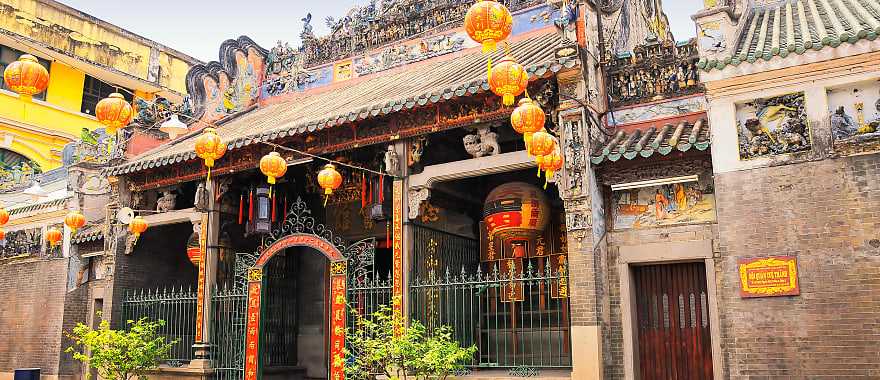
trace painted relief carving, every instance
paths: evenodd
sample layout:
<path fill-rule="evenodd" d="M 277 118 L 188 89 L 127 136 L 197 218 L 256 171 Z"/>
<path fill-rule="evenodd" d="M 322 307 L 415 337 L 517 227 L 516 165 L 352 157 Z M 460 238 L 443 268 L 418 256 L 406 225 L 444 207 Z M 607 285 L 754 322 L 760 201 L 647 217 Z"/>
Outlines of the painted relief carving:
<path fill-rule="evenodd" d="M 697 64 L 699 57 L 695 42 L 681 45 L 671 44 L 657 44 L 639 45 L 630 52 L 619 54 L 606 53 L 605 59 L 609 65 L 607 74 L 612 106 L 618 107 L 677 97 L 703 91 L 698 76 Z"/>
<path fill-rule="evenodd" d="M 161 196 L 157 199 L 156 206 L 156 211 L 160 213 L 165 212 L 171 211 L 175 209 L 176 203 L 177 194 L 171 191 L 163 191 Z"/>
<path fill-rule="evenodd" d="M 220 62 L 211 62 L 205 65 L 194 66 L 187 74 L 187 90 L 193 98 L 193 116 L 197 119 L 209 122 L 216 121 L 228 114 L 240 111 L 254 104 L 258 98 L 260 89 L 264 80 L 265 62 L 268 52 L 247 37 L 242 36 L 237 40 L 227 40 L 221 45 L 220 56 Z"/>
<path fill-rule="evenodd" d="M 828 97 L 831 131 L 836 143 L 853 143 L 858 144 L 866 141 L 880 138 L 880 87 L 880 83 L 872 82 L 828 90 Z"/>
<path fill-rule="evenodd" d="M 316 72 L 305 70 L 305 62 L 302 54 L 292 48 L 289 44 L 278 41 L 276 46 L 270 50 L 266 63 L 266 80 L 264 88 L 267 95 L 274 96 L 292 92 L 302 91 L 308 86 L 318 81 L 320 75 Z"/>
<path fill-rule="evenodd" d="M 662 118 L 667 118 L 700 112 L 704 112 L 708 110 L 708 104 L 703 96 L 696 96 L 687 98 L 671 100 L 666 102 L 618 110 L 614 110 L 613 113 L 609 114 L 607 122 L 609 126 L 616 126 L 649 121 Z"/>
<path fill-rule="evenodd" d="M 715 221 L 714 185 L 711 180 L 711 176 L 702 175 L 698 181 L 684 182 L 614 191 L 612 195 L 613 229 L 634 229 L 683 224 L 707 223 Z"/>
<path fill-rule="evenodd" d="M 740 159 L 746 159 L 811 150 L 810 131 L 806 115 L 804 93 L 796 93 L 776 97 L 757 99 L 753 101 L 737 105 L 736 115 L 739 138 L 739 149 Z"/>
<path fill-rule="evenodd" d="M 562 187 L 563 192 L 568 196 L 581 194 L 584 183 L 584 172 L 586 169 L 586 163 L 585 152 L 586 146 L 579 120 L 565 120 L 563 123 L 564 134 L 563 135 L 563 149 L 565 173 L 565 180 Z"/>
<path fill-rule="evenodd" d="M 404 44 L 387 47 L 377 54 L 367 54 L 362 58 L 356 59 L 354 71 L 360 76 L 369 74 L 412 63 L 424 60 L 463 49 L 465 40 L 464 36 L 453 34 L 448 34 L 439 36 L 426 38 L 415 44 Z"/>
<path fill-rule="evenodd" d="M 465 149 L 472 157 L 477 158 L 487 156 L 496 155 L 500 153 L 500 146 L 497 140 L 497 133 L 493 132 L 489 126 L 479 127 L 473 134 L 470 134 L 463 137 L 463 141 Z"/>
<path fill-rule="evenodd" d="M 192 108 L 189 96 L 185 97 L 182 103 L 178 104 L 174 104 L 164 97 L 158 96 L 152 100 L 148 100 L 140 98 L 135 98 L 134 101 L 137 111 L 137 115 L 133 122 L 146 126 L 152 126 L 165 121 L 173 114 L 186 116 L 183 120 L 184 122 L 188 120 L 186 117 L 192 117 Z"/>
<path fill-rule="evenodd" d="M 721 30 L 720 22 L 709 22 L 699 25 L 698 42 L 701 52 L 710 53 L 719 53 L 725 51 L 728 46 Z"/>
<path fill-rule="evenodd" d="M 408 215 L 410 219 L 416 219 L 419 215 L 421 210 L 421 206 L 422 202 L 426 201 L 430 196 L 430 189 L 426 188 L 419 189 L 410 189 L 408 199 Z"/>

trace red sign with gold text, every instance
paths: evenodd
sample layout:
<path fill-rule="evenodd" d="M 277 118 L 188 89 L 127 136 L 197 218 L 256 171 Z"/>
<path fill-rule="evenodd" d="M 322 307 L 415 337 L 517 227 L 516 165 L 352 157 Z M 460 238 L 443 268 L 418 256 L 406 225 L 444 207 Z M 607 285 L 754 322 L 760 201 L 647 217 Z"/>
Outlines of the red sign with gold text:
<path fill-rule="evenodd" d="M 745 298 L 800 295 L 796 257 L 790 256 L 775 256 L 775 257 L 744 259 L 738 260 L 741 285 L 741 297 Z"/>
<path fill-rule="evenodd" d="M 198 264 L 198 280 L 196 314 L 195 342 L 199 343 L 203 342 L 203 326 L 204 304 L 205 291 L 207 286 L 206 279 L 206 264 L 207 232 L 208 216 L 205 212 L 201 219 L 199 238 L 199 250 L 200 258 Z"/>
<path fill-rule="evenodd" d="M 330 360 L 330 375 L 329 379 L 336 380 L 344 380 L 345 355 L 344 351 L 345 343 L 346 315 L 346 276 L 344 272 L 340 275 L 335 275 L 331 276 L 331 285 L 332 289 L 331 296 L 332 301 L 331 310 L 331 337 Z"/>
<path fill-rule="evenodd" d="M 249 272 L 248 296 L 245 351 L 245 380 L 257 380 L 260 372 L 259 364 L 260 356 L 259 354 L 261 293 L 262 281 L 262 269 L 256 268 L 251 268 Z"/>
<path fill-rule="evenodd" d="M 403 207 L 403 181 L 397 180 L 393 182 L 393 213 L 392 222 L 393 244 L 393 310 L 396 317 L 403 317 L 403 265 L 402 261 L 403 255 L 402 245 L 403 225 L 403 219 L 402 215 Z"/>

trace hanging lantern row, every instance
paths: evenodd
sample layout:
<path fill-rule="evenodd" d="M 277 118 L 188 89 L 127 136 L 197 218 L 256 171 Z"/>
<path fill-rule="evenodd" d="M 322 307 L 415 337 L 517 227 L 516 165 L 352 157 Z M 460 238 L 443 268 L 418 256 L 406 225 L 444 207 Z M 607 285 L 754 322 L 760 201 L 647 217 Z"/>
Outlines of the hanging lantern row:
<path fill-rule="evenodd" d="M 23 54 L 18 60 L 11 63 L 5 68 L 3 75 L 7 88 L 17 93 L 24 98 L 29 98 L 46 90 L 48 86 L 49 74 L 45 67 L 39 63 L 36 57 L 28 54 Z"/>

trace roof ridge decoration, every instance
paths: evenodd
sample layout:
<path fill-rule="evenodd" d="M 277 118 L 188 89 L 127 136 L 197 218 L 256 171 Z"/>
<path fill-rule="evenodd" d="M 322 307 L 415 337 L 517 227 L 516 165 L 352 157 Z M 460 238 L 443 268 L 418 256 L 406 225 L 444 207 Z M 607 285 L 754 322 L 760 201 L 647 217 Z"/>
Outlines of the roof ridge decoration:
<path fill-rule="evenodd" d="M 725 55 L 704 57 L 697 64 L 699 68 L 705 71 L 719 70 L 746 62 L 754 63 L 760 60 L 769 61 L 776 57 L 786 58 L 791 53 L 801 55 L 810 50 L 818 51 L 826 47 L 837 47 L 845 43 L 853 44 L 864 39 L 874 41 L 880 34 L 880 4 L 873 0 L 838 0 L 834 1 L 812 0 L 783 0 L 773 4 L 755 5 L 745 17 L 741 17 L 736 33 L 726 43 L 732 45 Z M 701 44 L 707 52 L 727 50 L 725 45 L 714 50 L 709 48 L 721 46 L 725 42 L 716 21 L 700 25 Z"/>
<path fill-rule="evenodd" d="M 220 46 L 219 61 L 213 61 L 206 64 L 193 66 L 187 74 L 186 79 L 187 90 L 192 98 L 192 111 L 194 119 L 209 122 L 214 122 L 229 114 L 241 111 L 256 103 L 259 97 L 261 86 L 264 80 L 265 68 L 265 60 L 270 52 L 261 47 L 249 37 L 241 36 L 236 40 L 232 39 L 224 41 Z"/>

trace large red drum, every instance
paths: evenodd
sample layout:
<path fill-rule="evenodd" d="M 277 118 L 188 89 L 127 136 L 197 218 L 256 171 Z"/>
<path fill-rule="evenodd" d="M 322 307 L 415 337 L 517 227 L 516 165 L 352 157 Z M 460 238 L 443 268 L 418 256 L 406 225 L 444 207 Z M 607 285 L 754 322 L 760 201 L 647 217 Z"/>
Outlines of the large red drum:
<path fill-rule="evenodd" d="M 498 186 L 492 190 L 485 200 L 483 215 L 489 239 L 499 238 L 506 239 L 519 237 L 524 238 L 535 238 L 541 234 L 547 226 L 550 218 L 550 209 L 547 197 L 541 189 L 534 185 L 522 182 L 512 182 Z"/>

